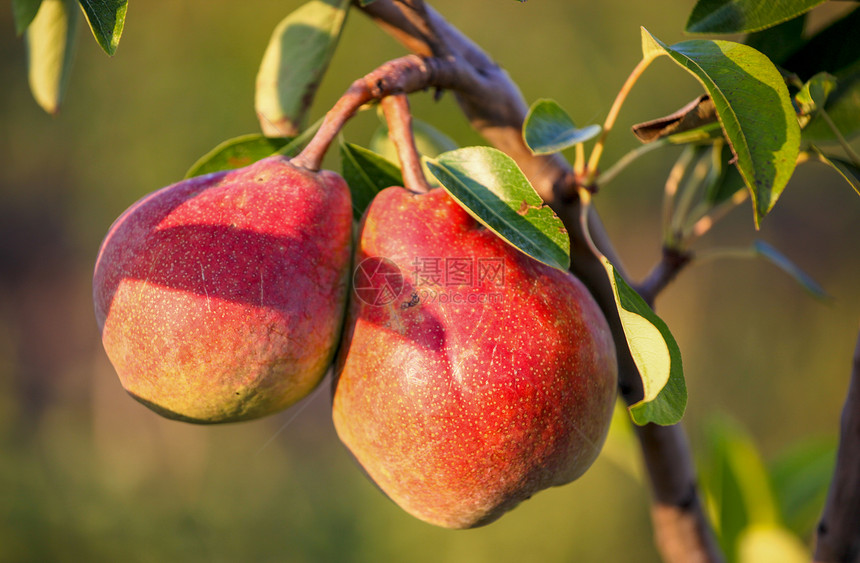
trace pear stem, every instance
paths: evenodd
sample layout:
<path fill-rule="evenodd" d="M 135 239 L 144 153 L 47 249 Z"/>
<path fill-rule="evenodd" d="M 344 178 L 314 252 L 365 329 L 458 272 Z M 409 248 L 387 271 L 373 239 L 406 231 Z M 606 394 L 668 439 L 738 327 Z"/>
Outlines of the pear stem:
<path fill-rule="evenodd" d="M 320 128 L 308 144 L 291 162 L 295 165 L 313 171 L 319 170 L 323 159 L 331 144 L 341 131 L 348 120 L 364 105 L 373 101 L 379 101 L 387 96 L 412 93 L 433 86 L 441 88 L 449 88 L 464 81 L 458 74 L 458 69 L 451 60 L 430 57 L 426 58 L 413 55 L 408 55 L 387 62 L 355 81 L 327 113 Z"/>
<path fill-rule="evenodd" d="M 398 94 L 383 98 L 381 102 L 383 112 L 388 125 L 389 137 L 396 147 L 402 170 L 404 184 L 406 188 L 416 193 L 426 193 L 431 189 L 423 172 L 420 157 L 416 147 L 412 127 L 412 117 L 407 96 L 402 94 Z"/>
<path fill-rule="evenodd" d="M 313 171 L 319 171 L 323 159 L 332 142 L 340 132 L 346 123 L 358 110 L 364 104 L 371 100 L 372 96 L 361 78 L 353 83 L 347 91 L 327 113 L 321 126 L 311 140 L 301 152 L 290 161 L 295 165 Z"/>

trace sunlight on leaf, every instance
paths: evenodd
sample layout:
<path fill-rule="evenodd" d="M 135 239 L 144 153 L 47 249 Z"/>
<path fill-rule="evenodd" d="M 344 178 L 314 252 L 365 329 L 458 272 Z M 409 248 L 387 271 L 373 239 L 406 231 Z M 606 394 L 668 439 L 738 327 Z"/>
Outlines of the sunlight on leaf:
<path fill-rule="evenodd" d="M 726 34 L 756 31 L 773 26 L 798 16 L 823 3 L 826 0 L 699 0 L 693 10 L 686 25 L 686 31 L 693 33 L 722 33 Z"/>
<path fill-rule="evenodd" d="M 127 9 L 128 0 L 79 0 L 93 34 L 98 43 L 107 54 L 111 55 L 115 54 L 123 31 Z"/>
<path fill-rule="evenodd" d="M 799 119 L 802 128 L 808 123 L 815 112 L 825 107 L 828 99 L 833 92 L 837 89 L 838 85 L 836 77 L 825 72 L 822 72 L 817 74 L 804 84 L 800 90 L 795 94 L 795 100 L 799 109 Z"/>
<path fill-rule="evenodd" d="M 25 33 L 28 59 L 28 74 L 31 91 L 38 104 L 48 113 L 56 114 L 65 93 L 74 54 L 74 46 L 77 36 L 76 30 L 80 12 L 76 2 L 72 0 L 43 0 L 38 12 Z"/>
<path fill-rule="evenodd" d="M 570 264 L 570 242 L 568 234 L 561 221 L 550 208 L 546 206 L 512 158 L 497 149 L 486 147 L 469 147 L 441 154 L 438 158 L 426 160 L 430 170 L 452 197 L 480 222 L 510 244 L 526 254 L 546 264 L 566 271 Z"/>
<path fill-rule="evenodd" d="M 643 383 L 644 399 L 630 407 L 631 416 L 636 424 L 642 425 L 651 422 L 663 425 L 675 424 L 680 421 L 686 408 L 687 394 L 684 380 L 680 349 L 664 321 L 658 317 L 639 295 L 627 284 L 605 257 L 600 257 L 609 278 L 627 342 Z"/>
<path fill-rule="evenodd" d="M 349 0 L 311 0 L 290 14 L 277 25 L 264 54 L 256 79 L 255 107 L 262 130 L 266 135 L 274 137 L 294 135 L 302 128 L 317 89 L 327 68 L 339 40 L 346 18 L 350 4 Z"/>
<path fill-rule="evenodd" d="M 218 171 L 245 167 L 261 159 L 272 155 L 289 143 L 292 138 L 269 138 L 259 134 L 249 134 L 230 139 L 221 143 L 195 162 L 187 172 L 185 178 L 196 176 Z"/>
<path fill-rule="evenodd" d="M 800 144 L 800 130 L 786 85 L 780 73 L 764 55 L 746 45 L 725 41 L 697 40 L 687 41 L 668 47 L 642 28 L 643 53 L 646 59 L 666 55 L 700 81 L 714 101 L 720 122 L 737 158 L 737 166 L 752 196 L 756 228 L 776 202 L 794 171 Z"/>
<path fill-rule="evenodd" d="M 526 144 L 533 154 L 549 154 L 558 152 L 588 140 L 599 134 L 601 130 L 600 125 L 590 125 L 582 129 L 578 128 L 570 117 L 554 100 L 542 99 L 537 101 L 531 106 L 523 125 L 523 137 Z"/>

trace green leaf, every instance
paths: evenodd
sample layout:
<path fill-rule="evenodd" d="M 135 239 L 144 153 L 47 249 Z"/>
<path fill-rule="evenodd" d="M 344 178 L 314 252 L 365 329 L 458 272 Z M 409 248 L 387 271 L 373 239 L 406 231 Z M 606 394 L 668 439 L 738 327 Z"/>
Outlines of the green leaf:
<path fill-rule="evenodd" d="M 606 257 L 600 257 L 610 281 L 627 343 L 642 380 L 644 392 L 643 399 L 629 408 L 632 420 L 640 426 L 650 422 L 662 425 L 671 425 L 680 421 L 685 411 L 687 398 L 680 349 L 664 321 L 658 317 L 642 298 L 623 280 Z"/>
<path fill-rule="evenodd" d="M 206 174 L 218 171 L 245 167 L 261 159 L 272 155 L 289 143 L 292 138 L 271 138 L 258 134 L 249 134 L 226 140 L 218 145 L 195 162 L 187 172 L 185 178 Z"/>
<path fill-rule="evenodd" d="M 846 37 L 853 37 L 860 28 L 860 7 L 818 32 L 783 64 L 787 69 L 805 78 L 824 72 L 834 75 L 838 81 L 837 88 L 830 95 L 824 108 L 828 115 L 816 114 L 807 123 L 804 119 L 802 138 L 805 144 L 838 143 L 839 139 L 828 121 L 827 117 L 844 138 L 850 139 L 860 134 L 860 41 L 846 41 Z"/>
<path fill-rule="evenodd" d="M 737 166 L 752 195 L 755 223 L 758 228 L 761 220 L 772 208 L 794 171 L 800 143 L 800 130 L 789 95 L 781 74 L 764 55 L 746 45 L 724 41 L 698 40 L 687 41 L 668 47 L 642 28 L 643 53 L 647 59 L 665 54 L 699 80 L 714 101 L 720 122 L 737 158 Z"/>
<path fill-rule="evenodd" d="M 826 0 L 699 0 L 688 19 L 685 30 L 691 33 L 741 33 L 755 31 L 770 27 L 798 16 L 806 12 Z"/>
<path fill-rule="evenodd" d="M 830 298 L 824 289 L 813 279 L 776 249 L 764 241 L 758 240 L 753 243 L 753 251 L 759 256 L 768 260 L 786 273 L 796 281 L 808 292 L 813 296 L 819 299 L 825 300 Z"/>
<path fill-rule="evenodd" d="M 665 137 L 665 141 L 672 144 L 711 143 L 724 138 L 722 128 L 718 122 L 709 123 L 700 127 L 672 134 Z"/>
<path fill-rule="evenodd" d="M 40 7 L 42 0 L 12 0 L 12 8 L 16 31 L 19 36 L 24 33 L 35 17 Z"/>
<path fill-rule="evenodd" d="M 745 183 L 736 166 L 728 164 L 732 156 L 731 150 L 724 142 L 713 148 L 721 152 L 720 158 L 713 161 L 720 164 L 721 167 L 719 179 L 707 188 L 705 195 L 705 201 L 712 206 L 717 205 L 729 199 L 737 192 L 745 187 Z"/>
<path fill-rule="evenodd" d="M 819 151 L 817 151 L 818 158 L 826 164 L 832 167 L 853 187 L 856 192 L 860 195 L 860 169 L 850 162 L 834 157 L 825 155 Z"/>
<path fill-rule="evenodd" d="M 459 147 L 452 139 L 431 125 L 423 121 L 413 118 L 412 123 L 413 136 L 418 154 L 426 157 L 432 158 L 444 152 L 455 150 Z M 392 162 L 398 162 L 399 159 L 396 148 L 389 137 L 387 126 L 384 121 L 374 133 L 369 144 L 370 149 Z M 439 186 L 427 168 L 426 162 L 422 161 L 422 168 L 431 185 Z"/>
<path fill-rule="evenodd" d="M 555 101 L 548 99 L 539 99 L 531 106 L 523 124 L 523 137 L 526 144 L 533 154 L 547 154 L 556 153 L 573 146 L 591 139 L 600 133 L 601 129 L 600 125 L 592 125 L 579 129 L 570 117 Z"/>
<path fill-rule="evenodd" d="M 801 89 L 795 95 L 795 99 L 798 104 L 803 115 L 808 115 L 825 106 L 829 97 L 838 86 L 836 77 L 825 72 L 822 72 L 815 75 L 801 87 Z"/>
<path fill-rule="evenodd" d="M 839 82 L 837 88 L 829 96 L 825 109 L 829 118 L 845 139 L 850 139 L 860 134 L 860 67 L 857 72 L 844 77 L 838 76 Z M 836 143 L 838 138 L 824 117 L 820 114 L 814 116 L 804 128 L 802 132 L 804 143 Z"/>
<path fill-rule="evenodd" d="M 487 147 L 468 147 L 441 154 L 438 158 L 427 161 L 429 168 L 450 195 L 480 222 L 510 244 L 526 254 L 546 264 L 566 271 L 570 264 L 570 242 L 568 234 L 561 221 L 550 208 L 546 206 L 523 173 L 511 158 L 499 150 Z"/>
<path fill-rule="evenodd" d="M 341 172 L 351 191 L 353 208 L 353 212 L 356 219 L 361 219 L 362 215 L 377 193 L 390 186 L 402 186 L 403 182 L 400 170 L 396 165 L 383 157 L 365 148 L 350 143 L 340 142 L 341 162 Z"/>
<path fill-rule="evenodd" d="M 74 0 L 43 0 L 38 12 L 25 33 L 28 59 L 28 74 L 31 91 L 38 104 L 47 112 L 51 114 L 57 113 L 66 89 L 74 55 L 74 49 L 77 36 L 77 24 L 80 13 Z"/>
<path fill-rule="evenodd" d="M 266 49 L 256 78 L 255 106 L 262 131 L 268 136 L 274 137 L 295 135 L 302 127 L 316 92 L 340 38 L 350 4 L 349 0 L 312 0 L 294 11 L 277 25 Z"/>
<path fill-rule="evenodd" d="M 814 529 L 825 503 L 827 492 L 833 473 L 836 455 L 836 445 L 834 439 L 817 439 L 794 445 L 783 453 L 769 465 L 774 490 L 785 524 L 796 534 L 805 537 Z"/>
<path fill-rule="evenodd" d="M 634 135 L 642 142 L 652 142 L 669 137 L 674 137 L 675 140 L 684 138 L 683 134 L 693 130 L 698 132 L 694 135 L 689 138 L 707 138 L 711 136 L 709 130 L 707 135 L 702 135 L 704 128 L 710 125 L 716 125 L 718 130 L 716 111 L 713 101 L 706 95 L 702 95 L 670 115 L 636 124 L 631 128 Z"/>
<path fill-rule="evenodd" d="M 701 465 L 701 483 L 711 511 L 721 544 L 727 553 L 735 553 L 742 532 L 752 526 L 771 526 L 780 524 L 777 500 L 772 492 L 769 475 L 756 446 L 746 431 L 732 420 L 721 417 L 710 421 L 706 428 L 704 461 Z"/>
<path fill-rule="evenodd" d="M 804 15 L 794 18 L 772 27 L 750 34 L 745 38 L 744 43 L 766 55 L 774 64 L 781 65 L 790 57 L 800 49 L 804 43 L 803 32 L 808 15 Z"/>
<path fill-rule="evenodd" d="M 127 10 L 128 0 L 79 0 L 93 34 L 97 42 L 108 55 L 112 55 L 116 52 L 123 30 Z"/>

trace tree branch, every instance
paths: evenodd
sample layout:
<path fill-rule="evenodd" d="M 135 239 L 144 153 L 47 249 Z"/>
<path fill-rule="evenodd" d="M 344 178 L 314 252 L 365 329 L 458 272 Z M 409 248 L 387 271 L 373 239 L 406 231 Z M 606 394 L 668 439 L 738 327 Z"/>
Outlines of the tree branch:
<path fill-rule="evenodd" d="M 696 475 L 685 432 L 680 424 L 670 426 L 648 425 L 636 427 L 651 485 L 654 502 L 651 511 L 654 524 L 656 545 L 666 562 L 702 562 L 721 561 L 720 551 L 706 519 L 698 493 Z"/>
<path fill-rule="evenodd" d="M 620 390 L 628 404 L 636 403 L 643 395 L 640 377 L 628 349 L 609 281 L 600 260 L 592 251 L 580 222 L 581 204 L 577 195 L 577 180 L 569 163 L 559 155 L 534 156 L 523 141 L 521 130 L 528 107 L 517 86 L 501 68 L 475 44 L 428 6 L 414 1 L 377 0 L 366 6 L 356 5 L 414 53 L 442 58 L 456 67 L 458 80 L 445 87 L 453 91 L 463 112 L 474 128 L 490 142 L 515 160 L 546 203 L 552 207 L 566 226 L 571 238 L 571 269 L 588 287 L 603 311 L 611 327 L 618 351 Z M 659 548 L 666 562 L 723 561 L 698 500 L 691 455 L 683 431 L 679 426 L 663 427 L 649 425 L 639 430 L 638 434 L 649 473 L 655 502 L 652 513 Z M 623 277 L 628 278 L 596 212 L 589 207 L 588 228 L 595 245 L 613 264 Z"/>
<path fill-rule="evenodd" d="M 654 308 L 654 303 L 657 297 L 690 261 L 692 257 L 690 253 L 672 248 L 664 247 L 661 259 L 644 280 L 634 288 L 650 307 Z"/>
<path fill-rule="evenodd" d="M 835 470 L 828 494 L 827 501 L 817 531 L 815 561 L 819 563 L 860 563 L 860 333 L 858 338 L 854 353 L 852 373 L 841 417 L 840 439 Z"/>

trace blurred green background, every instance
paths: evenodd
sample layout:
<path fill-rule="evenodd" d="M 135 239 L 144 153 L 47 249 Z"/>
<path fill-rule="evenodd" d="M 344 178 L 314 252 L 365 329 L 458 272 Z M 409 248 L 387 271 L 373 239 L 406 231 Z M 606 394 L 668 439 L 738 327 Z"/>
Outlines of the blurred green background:
<path fill-rule="evenodd" d="M 161 419 L 125 395 L 101 348 L 91 306 L 91 273 L 99 242 L 114 218 L 141 195 L 181 179 L 190 164 L 221 140 L 258 129 L 253 108 L 254 75 L 272 29 L 299 1 L 133 1 L 116 57 L 105 56 L 84 28 L 64 106 L 55 118 L 41 112 L 27 88 L 24 43 L 15 36 L 10 9 L 0 11 L 0 424 L 0 561 L 542 561 L 657 561 L 648 514 L 648 493 L 640 482 L 637 452 L 619 424 L 594 468 L 574 484 L 541 493 L 487 528 L 457 532 L 438 529 L 407 516 L 365 479 L 336 438 L 330 421 L 327 384 L 297 407 L 264 420 L 220 427 L 200 427 Z M 712 262 L 688 269 L 661 297 L 657 306 L 681 346 L 690 396 L 685 420 L 695 452 L 702 452 L 703 428 L 715 415 L 727 415 L 746 427 L 768 461 L 802 441 L 835 439 L 860 314 L 860 201 L 845 182 L 822 165 L 802 166 L 771 216 L 756 233 L 748 203 L 731 214 L 697 248 L 748 244 L 757 237 L 773 244 L 819 281 L 834 298 L 831 303 L 816 302 L 771 264 L 753 261 Z M 533 2 L 443 0 L 433 5 L 494 56 L 520 85 L 527 100 L 554 97 L 581 125 L 602 121 L 618 88 L 640 57 L 640 24 L 669 44 L 679 41 L 693 0 Z M 648 155 L 599 194 L 596 204 L 631 273 L 641 278 L 659 256 L 662 182 L 678 151 Z M 627 126 L 674 111 L 700 92 L 698 83 L 667 61 L 659 60 L 634 89 L 603 160 L 606 166 L 636 144 Z M 323 114 L 354 79 L 405 51 L 356 11 L 351 18 L 314 107 L 314 118 Z M 465 145 L 480 143 L 448 95 L 436 103 L 430 93 L 413 96 L 414 112 Z M 378 122 L 375 114 L 359 115 L 344 133 L 349 141 L 366 144 Z M 813 26 L 844 7 L 838 6 L 816 11 Z"/>

